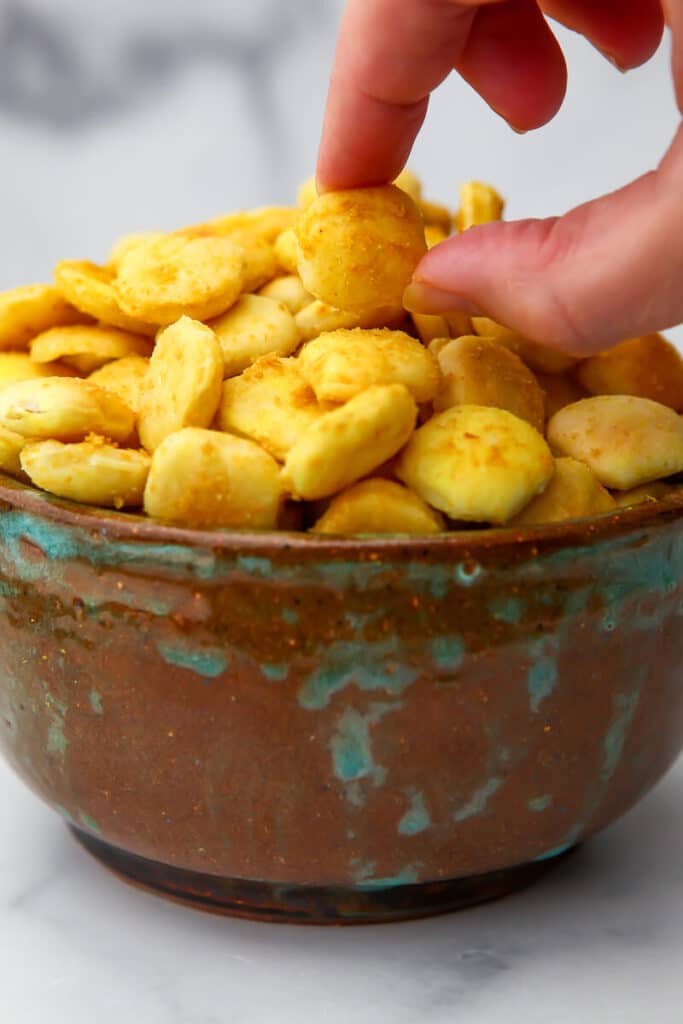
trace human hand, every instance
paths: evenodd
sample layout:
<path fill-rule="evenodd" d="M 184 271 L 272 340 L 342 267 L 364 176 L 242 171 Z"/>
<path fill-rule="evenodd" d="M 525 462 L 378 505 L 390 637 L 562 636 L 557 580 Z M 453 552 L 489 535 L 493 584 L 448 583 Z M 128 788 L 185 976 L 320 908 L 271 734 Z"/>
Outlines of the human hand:
<path fill-rule="evenodd" d="M 454 67 L 517 131 L 539 127 L 554 116 L 564 99 L 566 76 L 564 56 L 543 14 L 579 31 L 623 70 L 646 62 L 659 47 L 665 16 L 673 35 L 673 73 L 679 109 L 683 112 L 683 6 L 679 0 L 544 0 L 539 5 L 533 0 L 349 0 L 341 26 L 318 163 L 318 182 L 321 190 L 376 184 L 392 180 L 404 165 L 426 113 L 429 95 Z M 579 207 L 560 218 L 491 224 L 472 229 L 433 248 L 417 267 L 405 303 L 416 312 L 440 313 L 458 310 L 490 316 L 534 340 L 585 356 L 633 335 L 664 329 L 683 321 L 683 127 L 657 169 L 616 192 Z"/>

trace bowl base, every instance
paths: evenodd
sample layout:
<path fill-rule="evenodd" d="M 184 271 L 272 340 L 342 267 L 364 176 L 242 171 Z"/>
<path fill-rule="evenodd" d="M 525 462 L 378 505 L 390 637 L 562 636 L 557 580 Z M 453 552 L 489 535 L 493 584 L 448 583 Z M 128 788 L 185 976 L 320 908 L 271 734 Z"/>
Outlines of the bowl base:
<path fill-rule="evenodd" d="M 70 830 L 81 845 L 101 863 L 124 881 L 191 908 L 215 914 L 272 922 L 324 925 L 374 924 L 413 919 L 451 912 L 502 898 L 529 886 L 574 851 L 575 847 L 553 858 L 482 875 L 418 884 L 397 885 L 374 889 L 306 886 L 284 883 L 274 884 L 235 878 L 226 878 L 173 867 L 129 853 L 71 825 Z"/>

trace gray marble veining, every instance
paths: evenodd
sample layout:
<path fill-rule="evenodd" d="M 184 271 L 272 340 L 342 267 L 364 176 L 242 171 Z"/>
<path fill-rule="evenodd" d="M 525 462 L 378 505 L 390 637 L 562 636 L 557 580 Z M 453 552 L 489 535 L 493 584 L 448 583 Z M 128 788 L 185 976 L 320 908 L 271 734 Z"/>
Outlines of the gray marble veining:
<path fill-rule="evenodd" d="M 248 0 L 195 0 L 190 6 L 167 0 L 119 0 L 114 4 L 89 4 L 81 0 L 0 0 L 0 288 L 49 277 L 54 261 L 67 254 L 100 259 L 116 236 L 128 230 L 174 227 L 237 207 L 291 201 L 298 182 L 312 170 L 341 0 Z"/>
<path fill-rule="evenodd" d="M 51 6 L 7 0 L 2 10 L 0 24 L 0 109 L 12 117 L 46 130 L 84 131 L 93 120 L 100 121 L 136 105 L 148 92 L 165 88 L 168 82 L 196 64 L 211 64 L 236 70 L 248 84 L 255 121 L 266 120 L 272 130 L 272 79 L 279 52 L 291 45 L 305 25 L 325 25 L 337 5 L 323 0 L 303 0 L 287 5 L 269 0 L 249 4 L 250 18 L 229 19 L 230 4 L 217 16 L 216 5 L 193 4 L 191 10 L 171 4 L 153 4 L 142 24 L 135 15 L 136 7 L 119 2 L 111 10 L 100 6 L 96 20 L 81 22 L 82 5 L 56 4 Z M 129 8 L 134 17 L 124 15 Z"/>

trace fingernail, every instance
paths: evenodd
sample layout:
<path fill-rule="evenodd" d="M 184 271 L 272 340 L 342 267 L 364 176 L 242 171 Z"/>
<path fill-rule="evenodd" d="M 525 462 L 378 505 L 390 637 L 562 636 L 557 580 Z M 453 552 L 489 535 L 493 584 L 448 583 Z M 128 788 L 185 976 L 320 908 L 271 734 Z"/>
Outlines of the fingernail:
<path fill-rule="evenodd" d="M 630 69 L 629 68 L 618 63 L 616 59 L 608 55 L 608 59 L 620 74 L 624 75 L 628 73 Z"/>
<path fill-rule="evenodd" d="M 599 50 L 603 57 L 615 68 L 622 74 L 626 74 L 630 69 L 624 66 L 619 63 L 615 56 L 608 52 L 603 50 Z"/>
<path fill-rule="evenodd" d="M 482 312 L 471 300 L 465 297 L 430 285 L 422 282 L 412 282 L 405 290 L 403 297 L 403 305 L 410 312 L 428 314 L 438 314 L 462 312 L 471 315 L 478 315 Z"/>
<path fill-rule="evenodd" d="M 501 110 L 497 109 L 494 105 L 490 104 L 491 107 L 498 116 L 516 133 L 522 135 L 527 134 L 530 129 L 523 129 L 515 125 L 510 122 L 506 113 Z"/>

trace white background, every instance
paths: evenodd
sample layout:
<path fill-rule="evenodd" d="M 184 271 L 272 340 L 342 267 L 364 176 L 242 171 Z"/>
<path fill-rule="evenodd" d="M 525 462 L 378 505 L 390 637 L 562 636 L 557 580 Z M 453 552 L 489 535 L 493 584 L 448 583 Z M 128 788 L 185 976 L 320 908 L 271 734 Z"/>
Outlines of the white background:
<path fill-rule="evenodd" d="M 0 1019 L 3 1024 L 230 1024 L 347 1023 L 588 1024 L 673 1024 L 681 1020 L 683 937 L 683 771 L 677 770 L 639 809 L 541 885 L 504 903 L 431 922 L 343 931 L 276 927 L 202 917 L 128 890 L 98 868 L 70 841 L 62 824 L 0 766 Z M 101 258 L 119 232 L 170 227 L 238 207 L 292 200 L 298 182 L 312 172 L 340 2 L 336 0 L 213 0 L 89 3 L 84 0 L 0 0 L 0 288 L 48 278 L 54 261 L 63 257 Z M 665 48 L 648 67 L 622 77 L 581 40 L 563 34 L 572 68 L 565 109 L 550 127 L 520 139 L 493 116 L 465 85 L 453 79 L 437 95 L 412 161 L 432 197 L 454 205 L 458 181 L 475 176 L 494 182 L 509 199 L 509 217 L 557 213 L 650 169 L 660 159 L 677 125 Z"/>

